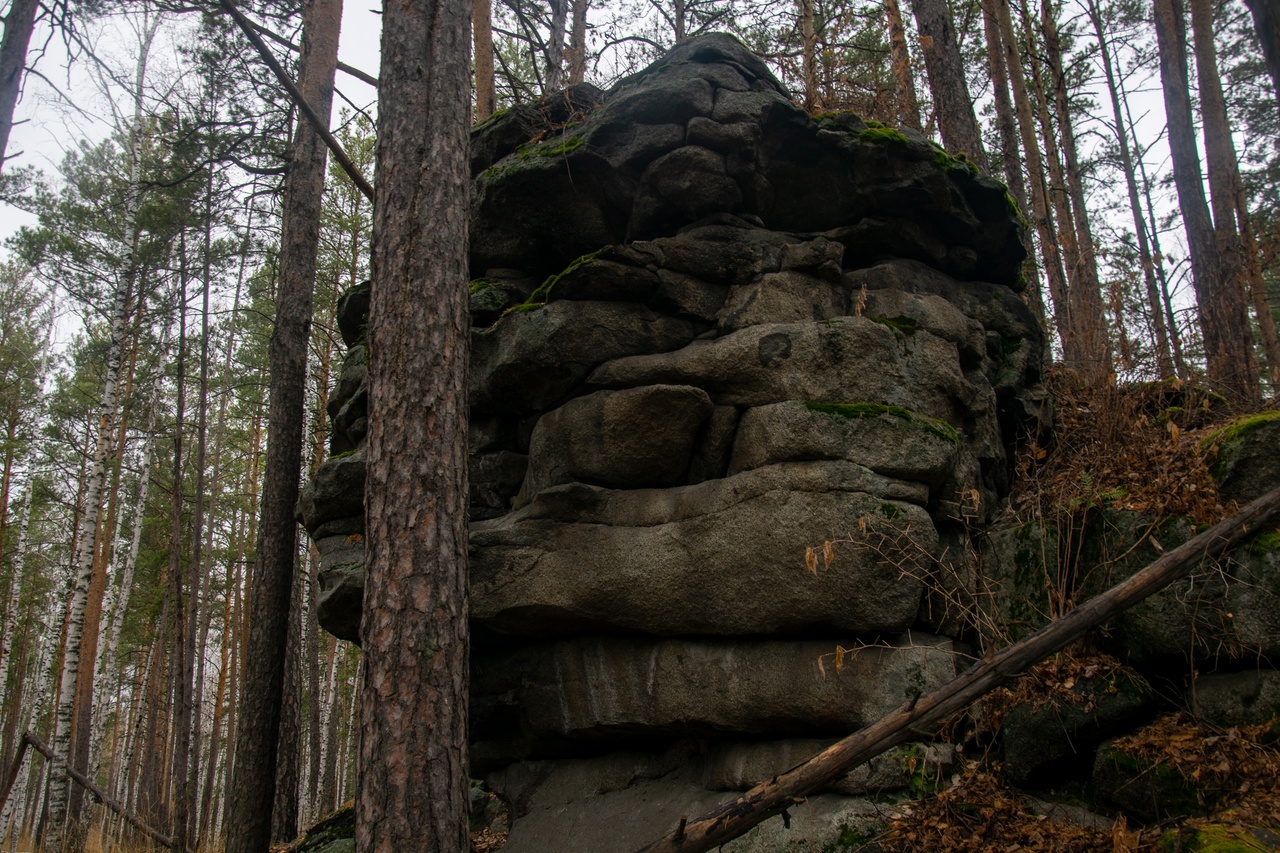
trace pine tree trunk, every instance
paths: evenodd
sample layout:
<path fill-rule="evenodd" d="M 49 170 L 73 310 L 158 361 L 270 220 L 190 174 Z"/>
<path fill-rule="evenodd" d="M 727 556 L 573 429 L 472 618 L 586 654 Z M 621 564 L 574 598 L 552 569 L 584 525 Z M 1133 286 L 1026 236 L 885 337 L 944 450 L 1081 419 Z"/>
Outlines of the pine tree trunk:
<path fill-rule="evenodd" d="M 37 12 L 40 7 L 39 0 L 12 0 L 5 22 L 3 41 L 0 45 L 0 170 L 6 157 L 12 156 L 8 151 L 8 143 L 13 125 L 13 117 L 22 84 L 26 58 Z"/>
<path fill-rule="evenodd" d="M 912 3 L 939 128 L 945 145 L 950 150 L 967 155 L 984 175 L 989 171 L 966 80 L 951 10 L 947 0 L 916 0 Z"/>
<path fill-rule="evenodd" d="M 812 113 L 821 108 L 818 88 L 816 48 L 817 39 L 815 28 L 813 0 L 800 0 L 800 22 L 802 42 L 802 70 L 804 81 L 804 109 L 808 112 Z"/>
<path fill-rule="evenodd" d="M 994 0 L 983 0 L 982 9 L 989 68 L 993 86 L 993 98 L 1000 141 L 1004 176 L 1011 195 L 1022 212 L 1031 210 L 1022 169 L 1016 120 L 1009 92 L 1009 74 L 1005 64 L 1006 57 Z M 1047 318 L 1038 275 L 1035 269 L 1033 240 L 1029 229 L 1024 229 L 1022 237 L 1027 259 L 1025 263 L 1028 286 L 1025 292 L 1027 301 L 1037 318 L 1042 329 L 1047 329 Z"/>
<path fill-rule="evenodd" d="M 1121 162 L 1121 169 L 1125 177 L 1131 214 L 1133 219 L 1148 306 L 1156 340 L 1155 345 L 1158 375 L 1160 379 L 1172 379 L 1175 374 L 1168 332 L 1155 274 L 1155 265 L 1148 238 L 1148 225 L 1142 213 L 1134 164 L 1111 56 L 1110 43 L 1103 23 L 1101 11 L 1096 0 L 1088 0 L 1086 9 L 1098 41 L 1099 53 L 1107 85 L 1116 130 Z"/>
<path fill-rule="evenodd" d="M 1070 203 L 1076 250 L 1076 267 L 1071 278 L 1070 295 L 1085 376 L 1094 384 L 1107 382 L 1113 373 L 1112 354 L 1097 268 L 1096 252 L 1085 203 L 1084 189 L 1071 114 L 1060 39 L 1052 3 L 1048 0 L 1041 0 L 1041 27 L 1052 85 L 1058 132 L 1061 137 L 1065 184 Z"/>
<path fill-rule="evenodd" d="M 1053 317 L 1055 328 L 1064 345 L 1069 336 L 1067 321 L 1069 314 L 1066 281 L 1056 229 L 1050 212 L 1047 187 L 1044 182 L 1044 167 L 1034 122 L 1033 112 L 1007 0 L 991 0 L 999 28 L 1006 69 L 1009 75 L 1031 192 L 1033 220 L 1038 233 L 1043 266 L 1054 308 Z"/>
<path fill-rule="evenodd" d="M 1254 24 L 1272 82 L 1277 101 L 1277 107 L 1280 107 L 1280 0 L 1244 0 L 1251 13 Z"/>
<path fill-rule="evenodd" d="M 459 851 L 468 849 L 467 672 L 467 392 L 468 300 L 467 231 L 469 182 L 465 87 L 469 64 L 465 37 L 467 10 L 464 0 L 426 0 L 417 4 L 389 4 L 385 7 L 378 140 L 378 186 L 374 217 L 373 288 L 369 322 L 370 360 L 365 593 L 361 634 L 365 669 L 361 689 L 361 728 L 356 807 L 356 849 L 361 853 L 396 850 Z"/>
<path fill-rule="evenodd" d="M 270 346 L 270 402 L 266 468 L 252 595 L 248 654 L 244 658 L 244 682 L 240 689 L 234 779 L 229 792 L 226 825 L 237 828 L 228 838 L 226 853 L 261 853 L 269 847 L 271 826 L 269 806 L 274 800 L 276 752 L 290 607 L 290 582 L 295 562 L 297 526 L 293 513 L 297 498 L 301 461 L 307 350 L 311 319 L 320 214 L 327 149 L 317 135 L 307 124 L 300 122 L 286 182 L 276 323 Z M 304 48 L 298 89 L 325 122 L 330 115 L 342 9 L 341 0 L 310 0 L 303 9 Z M 380 102 L 387 103 L 386 78 L 380 78 Z M 464 100 L 469 90 L 465 77 L 457 84 Z"/>
<path fill-rule="evenodd" d="M 920 112 L 902 15 L 898 0 L 884 0 L 884 4 L 892 61 L 892 67 L 895 83 L 895 97 L 899 124 L 922 132 Z"/>
<path fill-rule="evenodd" d="M 1155 17 L 1160 66 L 1175 184 L 1188 240 L 1192 272 L 1204 342 L 1208 379 L 1215 389 L 1238 400 L 1252 401 L 1258 398 L 1257 376 L 1252 351 L 1252 338 L 1242 300 L 1236 296 L 1223 261 L 1204 192 L 1190 98 L 1190 86 L 1187 71 L 1185 20 L 1180 0 L 1155 0 Z"/>
<path fill-rule="evenodd" d="M 299 804 L 299 776 L 301 752 L 300 727 L 300 623 L 301 615 L 300 584 L 296 580 L 291 583 L 291 605 L 285 656 L 284 679 L 281 702 L 276 766 L 275 797 L 272 813 L 272 841 L 276 843 L 288 843 L 296 837 L 298 830 Z"/>
<path fill-rule="evenodd" d="M 1212 4 L 1206 0 L 1190 0 L 1190 7 L 1212 211 L 1225 284 L 1229 288 L 1232 302 L 1238 304 L 1237 312 L 1244 314 L 1243 327 L 1249 328 L 1247 312 L 1247 292 L 1265 293 L 1255 251 L 1252 267 L 1257 271 L 1256 279 L 1251 281 L 1250 266 L 1246 259 L 1244 234 L 1248 223 L 1247 207 L 1241 207 L 1239 168 L 1217 62 L 1214 33 Z M 1280 343 L 1277 339 L 1274 320 L 1264 297 L 1256 312 L 1270 379 L 1273 384 L 1280 381 Z M 1256 355 L 1250 345 L 1249 356 L 1256 360 Z M 1242 225 L 1239 218 L 1242 213 L 1246 222 Z"/>
<path fill-rule="evenodd" d="M 476 122 L 482 121 L 492 115 L 495 109 L 494 65 L 491 0 L 473 0 L 473 25 L 475 57 L 475 78 Z M 575 6 L 575 34 L 576 32 L 577 13 Z M 577 0 L 585 6 L 586 0 Z M 585 14 L 584 16 L 584 36 L 585 34 Z"/>

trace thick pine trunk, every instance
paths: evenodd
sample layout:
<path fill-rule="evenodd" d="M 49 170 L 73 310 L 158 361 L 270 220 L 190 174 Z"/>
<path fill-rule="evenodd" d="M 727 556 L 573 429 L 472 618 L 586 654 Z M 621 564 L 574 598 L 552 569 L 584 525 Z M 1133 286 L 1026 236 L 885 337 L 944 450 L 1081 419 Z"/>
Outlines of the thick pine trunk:
<path fill-rule="evenodd" d="M 1193 38 L 1200 97 L 1211 205 L 1223 268 L 1224 280 L 1239 311 L 1245 314 L 1245 327 L 1248 328 L 1246 293 L 1252 292 L 1270 380 L 1273 385 L 1280 383 L 1280 346 L 1273 317 L 1265 298 L 1265 291 L 1255 246 L 1251 258 L 1246 256 L 1246 243 L 1253 244 L 1239 176 L 1238 162 L 1218 67 L 1214 37 L 1213 8 L 1209 0 L 1190 0 Z"/>
<path fill-rule="evenodd" d="M 269 349 L 270 373 L 269 435 L 251 605 L 249 650 L 244 659 L 244 681 L 240 691 L 234 777 L 228 800 L 226 825 L 236 830 L 228 835 L 226 853 L 261 853 L 269 848 L 271 825 L 269 805 L 274 799 L 276 747 L 296 545 L 296 524 L 293 513 L 298 493 L 303 428 L 307 354 L 327 148 L 317 134 L 306 122 L 298 125 L 289 173 L 286 181 L 276 322 Z M 303 9 L 303 51 L 298 89 L 325 123 L 330 116 L 342 7 L 342 0 L 310 0 Z M 465 77 L 458 86 L 464 95 L 470 91 Z"/>
<path fill-rule="evenodd" d="M 1280 0 L 1245 0 L 1245 5 L 1249 8 L 1273 85 L 1273 91 L 1276 95 L 1277 107 L 1280 107 Z"/>
<path fill-rule="evenodd" d="M 1252 338 L 1242 298 L 1238 297 L 1224 264 L 1203 187 L 1198 146 L 1193 121 L 1187 65 L 1185 22 L 1181 0 L 1155 0 L 1155 18 L 1160 66 L 1175 184 L 1187 237 L 1207 365 L 1207 377 L 1215 389 L 1237 399 L 1251 401 L 1258 397 L 1256 366 L 1252 350 Z"/>
<path fill-rule="evenodd" d="M 967 155 L 984 175 L 989 171 L 967 83 L 951 10 L 947 0 L 916 0 L 912 4 L 933 99 L 939 129 L 945 145 L 950 150 Z"/>
<path fill-rule="evenodd" d="M 0 44 L 0 169 L 3 169 L 4 159 L 9 156 L 8 143 L 13 125 L 13 116 L 22 84 L 26 58 L 37 12 L 40 7 L 39 0 L 13 0 L 6 17 L 3 40 Z"/>
<path fill-rule="evenodd" d="M 361 687 L 356 839 L 358 853 L 389 853 L 396 850 L 459 851 L 468 849 L 467 452 L 466 448 L 468 312 L 467 230 L 469 182 L 465 92 L 469 70 L 465 0 L 427 0 L 414 4 L 387 4 L 384 16 L 371 305 L 365 597 L 361 630 L 365 669 Z"/>

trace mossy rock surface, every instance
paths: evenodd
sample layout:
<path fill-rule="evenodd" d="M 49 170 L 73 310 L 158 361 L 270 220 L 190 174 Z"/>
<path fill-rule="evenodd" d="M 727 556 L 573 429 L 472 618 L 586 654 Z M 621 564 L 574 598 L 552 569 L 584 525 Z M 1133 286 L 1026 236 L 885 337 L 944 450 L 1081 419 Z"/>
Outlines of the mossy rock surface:
<path fill-rule="evenodd" d="M 354 853 L 355 808 L 352 802 L 338 810 L 307 831 L 301 845 L 296 849 L 296 853 Z"/>
<path fill-rule="evenodd" d="M 1256 853 L 1280 849 L 1280 834 L 1271 829 L 1260 827 L 1251 828 L 1238 825 L 1213 823 L 1193 828 L 1175 828 L 1164 833 L 1159 839 L 1158 848 L 1162 853 Z"/>
<path fill-rule="evenodd" d="M 1205 446 L 1208 451 L 1207 461 L 1210 472 L 1217 482 L 1222 498 L 1245 504 L 1266 493 L 1280 484 L 1280 411 L 1269 411 L 1238 419 L 1206 438 Z"/>

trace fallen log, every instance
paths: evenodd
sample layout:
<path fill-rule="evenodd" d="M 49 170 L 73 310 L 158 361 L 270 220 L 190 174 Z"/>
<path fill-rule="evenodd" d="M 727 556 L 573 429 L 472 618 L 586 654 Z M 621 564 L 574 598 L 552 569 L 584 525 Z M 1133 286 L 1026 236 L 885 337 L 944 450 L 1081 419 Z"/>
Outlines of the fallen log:
<path fill-rule="evenodd" d="M 673 831 L 637 853 L 703 853 L 734 839 L 770 817 L 781 814 L 856 767 L 887 750 L 918 737 L 918 731 L 935 726 L 979 698 L 1134 605 L 1186 575 L 1205 560 L 1220 557 L 1280 513 L 1280 488 L 1276 488 L 1247 506 L 1244 510 L 1167 553 L 1123 582 L 1098 595 L 1028 637 L 981 660 L 952 681 L 929 694 L 913 699 L 873 724 L 840 741 L 802 763 L 696 819 L 682 817 Z"/>
<path fill-rule="evenodd" d="M 63 769 L 71 779 L 86 789 L 96 800 L 118 815 L 137 830 L 166 848 L 173 848 L 173 842 L 170 838 L 152 827 L 140 818 L 128 811 L 124 807 L 103 791 L 93 782 L 68 764 L 64 764 L 61 769 L 55 765 L 55 770 Z M 52 762 L 56 760 L 52 749 L 33 733 L 29 731 L 24 734 L 23 743 L 30 745 Z M 192 853 L 188 847 L 186 853 Z"/>

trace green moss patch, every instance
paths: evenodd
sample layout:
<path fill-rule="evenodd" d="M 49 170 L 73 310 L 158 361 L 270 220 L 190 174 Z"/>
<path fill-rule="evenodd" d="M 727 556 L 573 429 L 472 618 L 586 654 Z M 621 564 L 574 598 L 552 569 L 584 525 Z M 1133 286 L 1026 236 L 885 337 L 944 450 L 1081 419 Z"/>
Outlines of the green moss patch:
<path fill-rule="evenodd" d="M 913 334 L 917 331 L 918 325 L 915 319 L 904 316 L 890 318 L 886 317 L 869 317 L 872 321 L 908 335 Z"/>
<path fill-rule="evenodd" d="M 878 123 L 868 121 L 866 128 L 858 132 L 859 138 L 865 141 L 881 144 L 893 144 L 906 146 L 910 144 L 908 138 L 897 130 L 883 126 Z"/>
<path fill-rule="evenodd" d="M 1202 447 L 1207 449 L 1215 444 L 1221 447 L 1237 441 L 1249 432 L 1261 426 L 1280 419 L 1280 410 L 1274 410 L 1236 419 L 1226 426 L 1208 435 L 1202 442 Z"/>
<path fill-rule="evenodd" d="M 805 401 L 805 407 L 812 411 L 852 419 L 873 418 L 887 415 L 904 421 L 910 425 L 935 435 L 953 444 L 959 445 L 959 436 L 954 427 L 944 421 L 915 413 L 903 407 L 866 402 L 856 403 L 832 403 Z"/>

